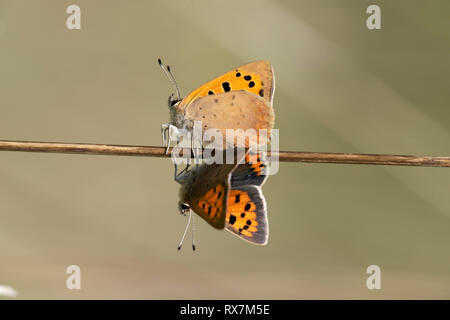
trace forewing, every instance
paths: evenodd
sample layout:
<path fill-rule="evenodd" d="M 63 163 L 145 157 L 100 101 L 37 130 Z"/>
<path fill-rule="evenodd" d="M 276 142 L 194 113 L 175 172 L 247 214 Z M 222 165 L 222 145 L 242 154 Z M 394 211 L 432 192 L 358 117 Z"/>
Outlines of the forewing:
<path fill-rule="evenodd" d="M 219 229 L 223 229 L 225 224 L 225 218 L 227 207 L 227 200 L 230 182 L 230 174 L 236 164 L 215 164 L 209 165 L 203 164 L 197 169 L 189 173 L 189 184 L 184 188 L 183 201 L 188 203 L 193 211 L 214 227 Z"/>
<path fill-rule="evenodd" d="M 186 107 L 193 102 L 198 99 L 205 96 L 228 92 L 243 90 L 255 94 L 265 100 L 268 104 L 272 105 L 275 82 L 273 69 L 269 61 L 260 60 L 243 65 L 228 72 L 204 84 L 186 96 L 181 103 L 181 106 Z"/>

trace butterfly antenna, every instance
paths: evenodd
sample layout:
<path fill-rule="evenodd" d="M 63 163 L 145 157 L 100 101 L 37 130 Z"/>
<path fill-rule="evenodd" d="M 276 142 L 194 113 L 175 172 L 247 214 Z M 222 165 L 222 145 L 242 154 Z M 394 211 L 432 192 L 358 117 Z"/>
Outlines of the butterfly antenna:
<path fill-rule="evenodd" d="M 171 76 L 171 80 L 176 90 L 178 100 L 179 99 L 181 99 L 181 96 L 179 88 L 174 76 L 169 65 L 167 65 L 167 70 L 170 76 Z"/>
<path fill-rule="evenodd" d="M 196 250 L 195 239 L 194 234 L 195 236 L 195 223 L 194 216 L 192 216 L 192 250 L 194 251 Z"/>
<path fill-rule="evenodd" d="M 178 246 L 178 250 L 181 250 L 183 242 L 187 233 L 188 227 L 189 227 L 192 215 L 192 211 L 190 209 L 190 212 L 187 224 L 181 240 Z"/>
<path fill-rule="evenodd" d="M 171 71 L 170 66 L 165 67 L 163 64 L 161 59 L 158 59 L 159 66 L 160 66 L 167 77 L 175 89 L 176 91 L 177 99 L 181 99 L 181 96 L 179 88 L 174 76 L 173 77 L 173 73 Z"/>

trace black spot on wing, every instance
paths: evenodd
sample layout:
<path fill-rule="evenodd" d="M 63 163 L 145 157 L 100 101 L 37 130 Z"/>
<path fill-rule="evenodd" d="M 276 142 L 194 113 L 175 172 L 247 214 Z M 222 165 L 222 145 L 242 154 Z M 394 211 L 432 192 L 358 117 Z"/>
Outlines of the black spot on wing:
<path fill-rule="evenodd" d="M 229 82 L 224 82 L 223 81 L 222 86 L 225 92 L 229 92 L 231 89 Z"/>
<path fill-rule="evenodd" d="M 261 97 L 264 97 L 264 93 L 263 89 L 260 89 L 259 94 Z"/>

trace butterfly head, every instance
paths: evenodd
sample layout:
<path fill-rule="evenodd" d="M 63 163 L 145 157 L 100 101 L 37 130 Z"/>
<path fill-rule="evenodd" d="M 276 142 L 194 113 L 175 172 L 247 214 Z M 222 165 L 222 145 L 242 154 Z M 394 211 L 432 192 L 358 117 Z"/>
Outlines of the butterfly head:
<path fill-rule="evenodd" d="M 191 207 L 186 203 L 181 201 L 178 203 L 178 207 L 180 214 L 185 215 L 190 212 Z"/>
<path fill-rule="evenodd" d="M 170 109 L 177 106 L 181 101 L 182 99 L 179 98 L 174 96 L 173 92 L 169 97 L 168 100 L 168 105 L 169 109 Z"/>

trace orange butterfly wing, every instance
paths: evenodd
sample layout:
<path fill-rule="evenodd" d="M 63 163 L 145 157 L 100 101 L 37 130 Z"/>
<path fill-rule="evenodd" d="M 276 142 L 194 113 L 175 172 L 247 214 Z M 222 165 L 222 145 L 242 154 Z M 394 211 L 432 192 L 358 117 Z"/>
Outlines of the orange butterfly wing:
<path fill-rule="evenodd" d="M 266 209 L 266 204 L 260 188 L 256 186 L 249 185 L 231 189 L 229 193 L 226 217 L 226 228 L 230 231 L 243 239 L 255 244 L 263 245 L 267 244 L 268 238 L 268 225 Z"/>
<path fill-rule="evenodd" d="M 261 186 L 263 185 L 268 176 L 268 170 L 266 158 L 263 154 L 259 153 L 249 150 L 245 156 L 245 161 L 243 164 L 239 164 L 233 171 L 231 178 L 231 184 L 232 188 L 236 188 L 240 186 L 250 185 Z"/>
<path fill-rule="evenodd" d="M 263 98 L 268 104 L 272 105 L 273 96 L 275 84 L 273 69 L 270 62 L 262 60 L 249 63 L 234 69 L 204 84 L 186 96 L 181 102 L 180 107 L 185 107 L 197 99 L 204 96 L 233 91 L 244 90 Z"/>
<path fill-rule="evenodd" d="M 263 155 L 249 151 L 246 155 L 244 164 L 239 164 L 233 171 L 231 178 L 231 189 L 229 192 L 226 217 L 226 229 L 243 239 L 255 244 L 263 245 L 267 244 L 268 238 L 268 225 L 266 203 L 261 188 L 267 177 L 266 166 L 266 160 Z"/>
<path fill-rule="evenodd" d="M 224 183 L 219 183 L 210 189 L 203 195 L 192 199 L 188 202 L 192 210 L 210 224 L 214 227 L 219 229 L 223 229 L 225 224 L 225 215 L 227 208 L 227 204 L 226 200 L 228 195 L 228 186 Z"/>
<path fill-rule="evenodd" d="M 219 229 L 223 229 L 225 225 L 225 218 L 227 207 L 227 201 L 232 170 L 236 167 L 236 164 L 203 164 L 198 167 L 188 172 L 180 190 L 181 200 L 189 205 L 194 212 L 214 227 Z"/>

